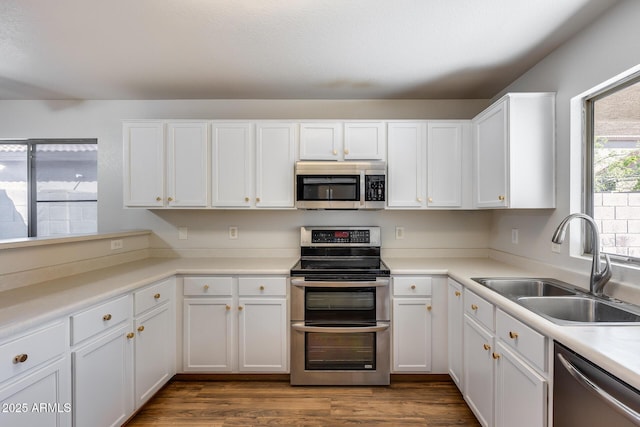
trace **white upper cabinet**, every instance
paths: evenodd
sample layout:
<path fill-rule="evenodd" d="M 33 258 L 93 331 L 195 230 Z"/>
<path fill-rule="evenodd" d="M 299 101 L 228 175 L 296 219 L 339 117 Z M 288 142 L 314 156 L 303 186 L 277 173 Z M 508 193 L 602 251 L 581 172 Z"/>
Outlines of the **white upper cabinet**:
<path fill-rule="evenodd" d="M 385 123 L 380 121 L 356 121 L 352 122 L 317 122 L 300 124 L 300 160 L 330 160 L 334 161 L 351 160 L 384 160 L 386 138 L 385 129 Z"/>
<path fill-rule="evenodd" d="M 343 152 L 345 160 L 380 160 L 384 159 L 386 135 L 385 130 L 385 124 L 382 122 L 348 122 L 344 124 L 344 143 Z"/>
<path fill-rule="evenodd" d="M 425 206 L 425 187 L 424 180 L 426 158 L 425 154 L 426 146 L 426 122 L 390 122 L 388 126 L 388 146 L 387 151 L 388 161 L 387 165 L 388 169 L 387 179 L 388 195 L 388 207 L 393 208 L 419 208 Z"/>
<path fill-rule="evenodd" d="M 342 153 L 342 124 L 338 122 L 324 123 L 321 122 L 317 123 L 300 123 L 300 158 L 303 160 L 340 160 Z"/>
<path fill-rule="evenodd" d="M 253 177 L 252 167 L 253 161 L 253 124 L 241 122 L 235 123 L 213 123 L 212 128 L 212 203 L 213 207 L 250 207 L 252 202 L 251 184 Z"/>
<path fill-rule="evenodd" d="M 228 122 L 226 123 L 214 123 L 212 129 L 212 206 L 227 208 L 294 208 L 294 179 L 293 174 L 296 155 L 296 142 L 295 123 L 261 122 Z"/>
<path fill-rule="evenodd" d="M 427 206 L 437 208 L 470 208 L 470 182 L 471 176 L 469 172 L 471 164 L 471 121 L 428 121 L 427 129 Z"/>
<path fill-rule="evenodd" d="M 125 122 L 123 126 L 124 170 L 124 206 L 147 207 L 163 207 L 165 198 L 164 189 L 165 164 L 164 157 L 164 122 Z"/>
<path fill-rule="evenodd" d="M 168 122 L 167 127 L 167 184 L 166 199 L 168 206 L 183 207 L 206 207 L 209 203 L 208 199 L 209 191 L 208 167 L 209 151 L 209 137 L 208 133 L 209 125 L 205 122 Z"/>
<path fill-rule="evenodd" d="M 208 203 L 208 155 L 209 139 L 207 122 L 166 122 L 160 121 L 142 122 L 125 122 L 123 126 L 124 143 L 124 205 L 132 207 L 206 207 Z"/>
<path fill-rule="evenodd" d="M 291 123 L 270 123 L 258 123 L 256 131 L 256 174 L 255 203 L 256 207 L 273 208 L 294 208 L 294 168 L 296 156 L 296 125 Z"/>
<path fill-rule="evenodd" d="M 506 95 L 473 119 L 474 137 L 474 171 L 475 179 L 474 199 L 476 208 L 555 208 L 555 171 L 554 164 L 555 142 L 555 95 L 551 93 L 512 93 Z"/>

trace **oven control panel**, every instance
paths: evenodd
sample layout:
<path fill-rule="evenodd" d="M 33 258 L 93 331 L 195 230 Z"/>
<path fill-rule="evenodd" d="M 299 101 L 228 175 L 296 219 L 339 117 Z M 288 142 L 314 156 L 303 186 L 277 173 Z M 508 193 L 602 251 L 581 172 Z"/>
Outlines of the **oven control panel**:
<path fill-rule="evenodd" d="M 370 230 L 312 230 L 311 243 L 362 243 L 366 244 L 370 242 Z"/>

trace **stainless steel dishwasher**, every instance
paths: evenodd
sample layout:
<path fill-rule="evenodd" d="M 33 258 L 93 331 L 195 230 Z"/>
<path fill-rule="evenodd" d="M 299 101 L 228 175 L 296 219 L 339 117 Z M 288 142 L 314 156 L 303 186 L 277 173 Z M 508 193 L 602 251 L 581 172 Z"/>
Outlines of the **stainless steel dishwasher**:
<path fill-rule="evenodd" d="M 617 427 L 640 426 L 640 391 L 625 383 L 561 344 L 555 343 L 554 351 L 553 427 L 560 427 Z"/>

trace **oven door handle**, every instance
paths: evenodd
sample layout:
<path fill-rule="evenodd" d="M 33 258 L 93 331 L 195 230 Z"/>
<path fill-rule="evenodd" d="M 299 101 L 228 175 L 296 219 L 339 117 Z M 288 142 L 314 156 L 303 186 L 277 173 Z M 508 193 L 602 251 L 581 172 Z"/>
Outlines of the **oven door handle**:
<path fill-rule="evenodd" d="M 348 287 L 352 288 L 367 287 L 384 287 L 389 285 L 390 281 L 389 279 L 378 279 L 375 281 L 356 281 L 352 282 L 348 281 L 341 282 L 337 281 L 306 281 L 303 279 L 291 279 L 291 285 L 302 288 L 307 287 L 315 287 L 338 288 Z"/>
<path fill-rule="evenodd" d="M 334 333 L 342 333 L 347 334 L 352 333 L 375 332 L 380 332 L 386 330 L 390 327 L 389 323 L 381 322 L 377 322 L 376 326 L 356 327 L 334 327 L 312 326 L 307 326 L 303 323 L 294 323 L 291 325 L 292 329 L 303 332 L 311 332 Z"/>

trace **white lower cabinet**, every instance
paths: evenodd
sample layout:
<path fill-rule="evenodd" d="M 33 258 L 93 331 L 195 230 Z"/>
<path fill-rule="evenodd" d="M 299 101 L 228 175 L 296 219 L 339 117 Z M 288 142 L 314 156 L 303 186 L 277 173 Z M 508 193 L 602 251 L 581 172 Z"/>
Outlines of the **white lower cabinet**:
<path fill-rule="evenodd" d="M 437 276 L 393 276 L 392 319 L 392 372 L 435 373 L 445 373 L 447 369 L 447 347 L 446 278 Z"/>
<path fill-rule="evenodd" d="M 120 426 L 158 390 L 175 374 L 175 316 L 174 311 L 175 279 L 171 278 L 94 306 L 71 316 L 71 336 L 73 399 L 73 422 L 76 427 Z"/>
<path fill-rule="evenodd" d="M 464 289 L 463 340 L 463 396 L 482 426 L 509 427 L 515 425 L 529 427 L 545 427 L 548 422 L 548 403 L 549 371 L 547 362 L 549 339 L 467 289 Z M 456 292 L 462 286 L 451 280 L 450 291 Z"/>
<path fill-rule="evenodd" d="M 135 330 L 135 363 L 134 367 L 135 377 L 135 409 L 137 410 L 159 390 L 175 373 L 175 326 L 174 297 L 175 291 L 173 278 L 134 292 L 135 312 L 134 326 Z"/>
<path fill-rule="evenodd" d="M 72 403 L 71 399 L 70 364 L 68 353 L 68 341 L 66 340 L 67 322 L 57 322 L 43 328 L 13 337 L 0 345 L 0 424 L 4 426 L 24 427 L 39 426 L 53 426 L 58 427 L 71 426 L 71 415 Z"/>
<path fill-rule="evenodd" d="M 286 278 L 278 276 L 259 277 L 251 276 L 234 277 L 230 276 L 193 276 L 184 278 L 183 327 L 183 372 L 288 372 L 287 303 Z"/>
<path fill-rule="evenodd" d="M 133 373 L 133 340 L 130 323 L 126 322 L 109 331 L 101 334 L 89 343 L 73 350 L 73 398 L 74 426 L 81 427 L 119 426 L 123 424 L 134 410 L 133 391 L 134 384 Z"/>
<path fill-rule="evenodd" d="M 450 376 L 459 389 L 463 391 L 463 332 L 464 326 L 462 289 L 462 285 L 448 278 L 448 327 L 449 331 L 448 338 L 448 367 Z"/>

